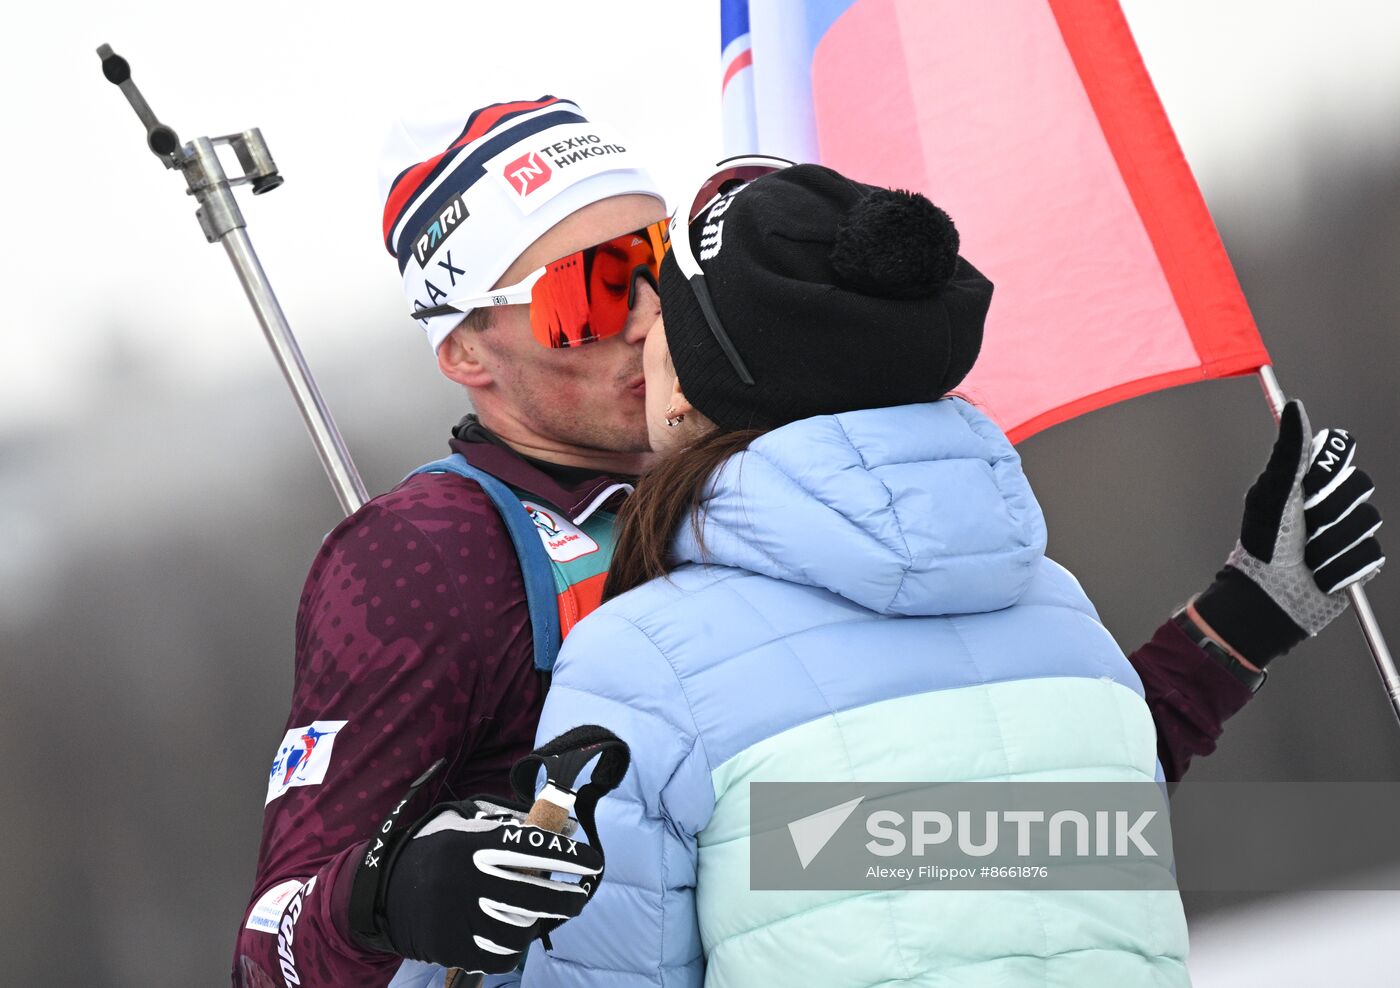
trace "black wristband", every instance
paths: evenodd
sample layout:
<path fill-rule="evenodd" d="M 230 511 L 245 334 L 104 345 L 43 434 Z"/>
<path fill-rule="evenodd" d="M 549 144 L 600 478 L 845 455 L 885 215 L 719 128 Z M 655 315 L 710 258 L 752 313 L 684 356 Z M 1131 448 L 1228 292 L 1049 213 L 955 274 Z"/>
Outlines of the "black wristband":
<path fill-rule="evenodd" d="M 1227 565 L 1217 573 L 1215 582 L 1195 600 L 1195 609 L 1220 638 L 1255 665 L 1261 668 L 1305 639 L 1307 635 L 1261 587 L 1233 566 Z"/>
<path fill-rule="evenodd" d="M 369 840 L 365 855 L 358 867 L 352 883 L 348 906 L 350 931 L 355 940 L 366 949 L 388 953 L 399 953 L 388 938 L 383 919 L 383 907 L 387 878 L 408 834 L 415 828 L 408 826 L 403 811 L 412 804 L 419 790 L 447 761 L 441 757 L 414 781 L 405 794 Z"/>
<path fill-rule="evenodd" d="M 367 868 L 362 861 L 353 878 L 349 903 L 349 928 L 353 938 L 363 949 L 392 954 L 396 952 L 383 931 L 380 916 L 382 912 L 381 872 Z"/>
<path fill-rule="evenodd" d="M 1173 614 L 1172 619 L 1195 645 L 1209 655 L 1249 688 L 1251 693 L 1257 692 L 1267 678 L 1267 673 L 1262 667 L 1257 671 L 1249 669 L 1223 648 L 1194 621 L 1184 607 Z"/>

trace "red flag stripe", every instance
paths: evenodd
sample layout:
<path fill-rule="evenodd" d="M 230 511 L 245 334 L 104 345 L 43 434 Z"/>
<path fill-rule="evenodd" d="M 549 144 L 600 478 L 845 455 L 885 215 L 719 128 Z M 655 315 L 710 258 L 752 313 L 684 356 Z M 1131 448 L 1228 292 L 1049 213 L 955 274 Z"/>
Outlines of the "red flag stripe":
<path fill-rule="evenodd" d="M 753 58 L 752 48 L 746 50 L 731 62 L 724 75 L 721 88 L 722 92 L 726 89 L 732 77 L 743 69 L 751 66 Z"/>
<path fill-rule="evenodd" d="M 1181 151 L 1117 0 L 1048 0 L 1062 36 L 1102 128 L 1103 134 L 1155 251 L 1202 364 L 1194 379 L 1251 373 L 1269 361 L 1251 313 L 1202 196 Z"/>

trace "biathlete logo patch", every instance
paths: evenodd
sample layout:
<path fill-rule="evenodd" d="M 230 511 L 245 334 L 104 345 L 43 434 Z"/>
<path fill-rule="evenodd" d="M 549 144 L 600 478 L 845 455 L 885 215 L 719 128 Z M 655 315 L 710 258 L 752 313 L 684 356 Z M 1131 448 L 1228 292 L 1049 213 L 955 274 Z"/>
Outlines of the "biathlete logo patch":
<path fill-rule="evenodd" d="M 306 727 L 293 728 L 286 733 L 271 766 L 265 805 L 283 794 L 292 787 L 320 784 L 324 779 L 331 760 L 335 735 L 349 722 L 345 721 L 317 721 Z"/>
<path fill-rule="evenodd" d="M 577 526 L 554 511 L 528 501 L 521 501 L 537 528 L 551 560 L 558 562 L 569 562 L 600 550 L 598 543 Z"/>

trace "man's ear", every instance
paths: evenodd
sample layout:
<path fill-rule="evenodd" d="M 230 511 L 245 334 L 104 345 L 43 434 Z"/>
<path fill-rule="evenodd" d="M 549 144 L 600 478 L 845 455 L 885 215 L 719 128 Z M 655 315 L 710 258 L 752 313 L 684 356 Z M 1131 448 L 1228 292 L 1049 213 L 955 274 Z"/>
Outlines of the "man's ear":
<path fill-rule="evenodd" d="M 449 379 L 466 387 L 482 388 L 492 384 L 492 378 L 483 361 L 477 332 L 468 324 L 470 320 L 463 320 L 446 338 L 436 351 L 440 371 Z"/>

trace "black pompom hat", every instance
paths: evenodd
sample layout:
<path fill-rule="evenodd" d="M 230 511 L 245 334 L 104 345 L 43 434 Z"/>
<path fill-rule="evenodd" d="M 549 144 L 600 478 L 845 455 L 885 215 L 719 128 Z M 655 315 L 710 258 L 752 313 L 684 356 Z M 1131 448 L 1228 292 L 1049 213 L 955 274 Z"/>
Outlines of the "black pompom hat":
<path fill-rule="evenodd" d="M 958 254 L 959 236 L 949 216 L 922 195 L 864 185 L 818 165 L 796 165 L 757 179 L 734 194 L 720 215 L 707 210 L 690 227 L 691 242 L 720 321 L 756 382 L 745 386 L 715 339 L 692 290 L 669 253 L 661 266 L 660 293 L 669 350 L 684 394 L 696 408 L 723 429 L 773 428 L 814 415 L 932 401 L 944 396 L 966 376 L 978 354 L 993 285 Z"/>

